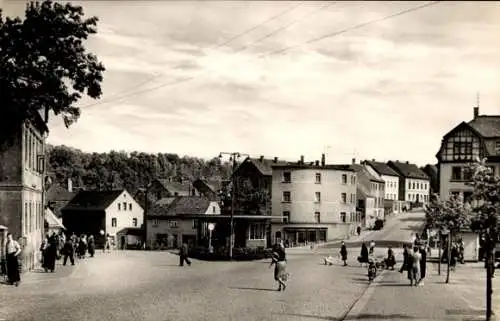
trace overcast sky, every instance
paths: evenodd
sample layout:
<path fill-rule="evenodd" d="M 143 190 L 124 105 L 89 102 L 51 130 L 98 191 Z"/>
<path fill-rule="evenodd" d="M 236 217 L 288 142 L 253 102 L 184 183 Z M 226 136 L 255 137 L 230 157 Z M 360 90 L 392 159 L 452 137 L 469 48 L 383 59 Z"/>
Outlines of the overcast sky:
<path fill-rule="evenodd" d="M 60 119 L 51 119 L 49 143 L 69 145 L 87 151 L 134 150 L 206 157 L 217 156 L 220 151 L 232 151 L 295 160 L 304 155 L 310 161 L 319 159 L 328 145 L 327 160 L 332 163 L 348 162 L 354 156 L 359 159 L 408 160 L 420 164 L 433 163 L 443 135 L 461 121 L 471 120 L 476 99 L 476 93 L 480 91 L 480 113 L 500 115 L 500 4 L 496 2 L 446 2 L 274 54 L 269 53 L 411 8 L 426 2 L 275 2 L 185 1 L 81 1 L 86 13 L 100 17 L 99 34 L 88 41 L 88 48 L 99 56 L 106 67 L 102 103 L 82 108 L 81 119 L 67 130 Z M 23 2 L 3 1 L 8 14 L 22 14 Z M 150 91 L 146 89 L 179 82 Z M 93 104 L 92 100 L 84 100 L 82 106 Z M 254 30 L 238 37 L 245 31 L 256 26 Z M 195 79 L 178 82 L 188 77 Z M 264 24 L 273 16 L 277 18 Z"/>

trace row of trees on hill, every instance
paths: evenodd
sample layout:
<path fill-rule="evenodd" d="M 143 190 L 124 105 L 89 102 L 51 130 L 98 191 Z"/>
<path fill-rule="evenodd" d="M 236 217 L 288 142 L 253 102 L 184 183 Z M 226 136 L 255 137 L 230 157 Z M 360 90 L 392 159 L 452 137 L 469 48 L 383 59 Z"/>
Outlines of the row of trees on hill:
<path fill-rule="evenodd" d="M 486 299 L 487 307 L 486 316 L 486 320 L 491 320 L 492 312 L 492 281 L 495 259 L 495 250 L 498 239 L 498 233 L 500 210 L 500 178 L 494 174 L 493 169 L 486 165 L 486 160 L 479 160 L 469 168 L 472 175 L 472 180 L 469 184 L 473 187 L 473 200 L 471 205 L 466 203 L 461 198 L 453 197 L 445 201 L 441 200 L 437 197 L 433 199 L 429 206 L 426 209 L 426 218 L 428 227 L 436 228 L 447 235 L 448 245 L 448 262 L 450 262 L 450 244 L 457 232 L 464 229 L 471 229 L 479 233 L 484 239 L 487 284 Z M 448 265 L 446 283 L 449 283 L 449 263 Z"/>
<path fill-rule="evenodd" d="M 151 154 L 139 152 L 128 153 L 112 151 L 108 153 L 85 153 L 80 150 L 65 146 L 48 146 L 48 168 L 55 183 L 66 186 L 68 179 L 72 180 L 73 186 L 78 188 L 108 190 L 120 188 L 125 188 L 133 194 L 139 188 L 143 188 L 154 178 L 168 178 L 174 180 L 190 180 L 201 178 L 216 180 L 226 179 L 230 176 L 231 170 L 230 164 L 221 162 L 218 157 L 207 161 L 200 158 L 184 156 L 180 157 L 176 154 L 165 153 Z"/>

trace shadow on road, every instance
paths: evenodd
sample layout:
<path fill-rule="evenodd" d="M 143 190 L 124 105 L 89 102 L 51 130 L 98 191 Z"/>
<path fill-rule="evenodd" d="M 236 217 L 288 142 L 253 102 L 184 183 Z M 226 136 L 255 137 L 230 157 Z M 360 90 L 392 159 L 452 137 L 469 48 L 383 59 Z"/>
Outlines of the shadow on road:
<path fill-rule="evenodd" d="M 415 317 L 410 316 L 406 315 L 396 314 L 382 314 L 384 315 L 378 314 L 360 314 L 355 316 L 346 318 L 345 320 L 357 320 L 366 319 L 370 320 L 385 319 L 399 319 L 397 320 L 406 319 L 415 319 Z"/>
<path fill-rule="evenodd" d="M 408 217 L 404 218 L 400 218 L 400 221 L 405 222 L 418 222 L 422 223 L 426 221 L 425 220 L 424 218 L 412 217 Z"/>
<path fill-rule="evenodd" d="M 380 282 L 376 284 L 378 285 L 376 286 L 385 287 L 398 287 L 403 286 L 408 287 L 410 286 L 409 283 L 392 283 L 384 282 Z"/>
<path fill-rule="evenodd" d="M 260 288 L 242 287 L 229 287 L 229 289 L 244 290 L 262 291 L 276 292 L 278 290 L 274 289 L 264 288 Z"/>
<path fill-rule="evenodd" d="M 316 315 L 297 314 L 276 314 L 279 315 L 284 315 L 293 317 L 304 318 L 308 318 L 320 320 L 337 321 L 345 320 L 343 319 L 345 318 L 340 318 L 324 316 Z"/>

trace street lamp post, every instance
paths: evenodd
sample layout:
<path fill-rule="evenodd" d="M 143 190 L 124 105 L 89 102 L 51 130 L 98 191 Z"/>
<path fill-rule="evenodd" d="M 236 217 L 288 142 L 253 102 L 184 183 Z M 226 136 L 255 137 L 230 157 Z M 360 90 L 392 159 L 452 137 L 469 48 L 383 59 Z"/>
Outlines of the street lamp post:
<path fill-rule="evenodd" d="M 218 157 L 221 158 L 225 155 L 230 157 L 229 160 L 232 161 L 232 177 L 231 175 L 232 181 L 231 205 L 230 224 L 229 257 L 231 261 L 233 256 L 234 236 L 234 218 L 236 199 L 236 178 L 235 171 L 237 163 L 237 159 L 243 156 L 249 157 L 249 154 L 244 154 L 237 152 L 221 152 Z"/>
<path fill-rule="evenodd" d="M 213 253 L 212 242 L 212 231 L 214 230 L 215 226 L 213 223 L 209 223 L 208 225 L 209 235 L 209 246 L 208 244 L 209 249 L 209 253 Z"/>

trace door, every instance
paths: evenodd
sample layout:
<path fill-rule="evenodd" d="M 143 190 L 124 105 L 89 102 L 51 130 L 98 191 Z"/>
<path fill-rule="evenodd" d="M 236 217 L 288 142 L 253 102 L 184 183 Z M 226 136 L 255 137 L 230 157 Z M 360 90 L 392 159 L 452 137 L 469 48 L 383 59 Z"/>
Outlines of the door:
<path fill-rule="evenodd" d="M 121 249 L 124 250 L 126 249 L 126 236 L 121 236 Z"/>

